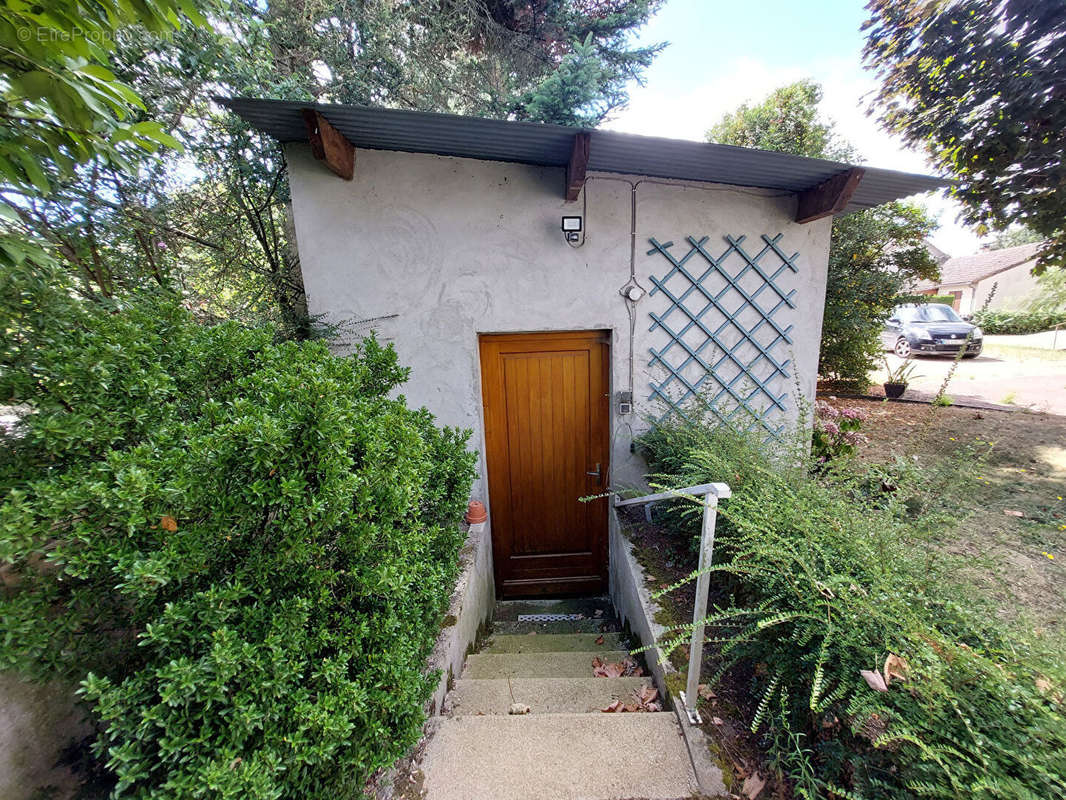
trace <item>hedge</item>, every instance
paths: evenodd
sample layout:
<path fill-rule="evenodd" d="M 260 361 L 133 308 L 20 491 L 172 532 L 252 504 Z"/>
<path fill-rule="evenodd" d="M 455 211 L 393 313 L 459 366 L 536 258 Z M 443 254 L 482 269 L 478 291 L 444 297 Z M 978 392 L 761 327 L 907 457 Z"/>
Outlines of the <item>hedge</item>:
<path fill-rule="evenodd" d="M 1066 310 L 1041 312 L 1027 311 L 995 311 L 987 310 L 975 313 L 973 320 L 975 324 L 979 325 L 986 334 L 1030 334 L 1048 330 L 1059 324 L 1066 323 Z"/>
<path fill-rule="evenodd" d="M 390 764 L 417 740 L 434 677 L 423 672 L 455 579 L 462 536 L 457 523 L 470 488 L 474 464 L 463 432 L 436 428 L 430 414 L 387 396 L 406 377 L 393 352 L 368 339 L 350 358 L 335 358 L 323 342 L 276 342 L 272 331 L 227 324 L 203 328 L 171 299 L 142 298 L 124 306 L 66 302 L 56 296 L 61 313 L 45 314 L 24 295 L 4 308 L 6 329 L 23 333 L 6 351 L 0 391 L 32 409 L 7 443 L 0 467 L 0 558 L 11 590 L 0 601 L 4 630 L 0 665 L 44 678 L 73 676 L 100 729 L 94 751 L 115 780 L 115 798 L 331 798 L 355 795 L 371 773 Z"/>

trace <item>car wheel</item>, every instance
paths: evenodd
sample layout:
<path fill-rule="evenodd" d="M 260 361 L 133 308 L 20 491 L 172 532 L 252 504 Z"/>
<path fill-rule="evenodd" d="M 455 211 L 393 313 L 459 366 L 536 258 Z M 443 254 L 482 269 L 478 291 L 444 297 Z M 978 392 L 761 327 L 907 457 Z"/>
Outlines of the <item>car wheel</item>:
<path fill-rule="evenodd" d="M 907 339 L 901 336 L 897 341 L 894 348 L 895 354 L 901 358 L 906 359 L 910 357 L 911 353 L 911 347 Z"/>

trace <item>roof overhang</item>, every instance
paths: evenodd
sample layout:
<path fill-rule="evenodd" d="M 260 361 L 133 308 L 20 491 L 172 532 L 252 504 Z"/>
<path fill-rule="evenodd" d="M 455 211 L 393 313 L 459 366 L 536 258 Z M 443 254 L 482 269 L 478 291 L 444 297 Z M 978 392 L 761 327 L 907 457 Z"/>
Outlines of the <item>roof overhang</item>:
<path fill-rule="evenodd" d="M 870 208 L 915 194 L 947 187 L 951 181 L 935 177 L 726 145 L 652 137 L 596 129 L 590 130 L 556 125 L 488 119 L 427 112 L 249 98 L 215 98 L 255 128 L 284 143 L 310 141 L 304 111 L 315 110 L 355 148 L 389 150 L 566 168 L 568 196 L 573 194 L 577 136 L 585 137 L 583 165 L 588 172 L 606 172 L 787 191 L 806 196 L 806 220 Z"/>

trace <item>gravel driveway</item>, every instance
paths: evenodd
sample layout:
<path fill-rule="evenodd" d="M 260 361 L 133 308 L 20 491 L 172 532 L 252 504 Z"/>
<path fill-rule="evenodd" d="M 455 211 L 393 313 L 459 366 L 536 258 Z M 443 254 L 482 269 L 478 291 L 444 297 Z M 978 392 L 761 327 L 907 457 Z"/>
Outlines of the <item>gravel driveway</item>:
<path fill-rule="evenodd" d="M 1036 411 L 1066 415 L 1066 359 L 1031 355 L 992 348 L 978 358 L 961 360 L 947 390 L 947 395 L 957 402 L 971 401 L 1021 407 Z M 904 398 L 931 399 L 937 392 L 955 362 L 950 358 L 921 356 L 910 359 L 917 365 Z M 893 369 L 902 362 L 893 354 L 885 354 Z M 874 374 L 875 385 L 884 382 L 884 370 Z"/>

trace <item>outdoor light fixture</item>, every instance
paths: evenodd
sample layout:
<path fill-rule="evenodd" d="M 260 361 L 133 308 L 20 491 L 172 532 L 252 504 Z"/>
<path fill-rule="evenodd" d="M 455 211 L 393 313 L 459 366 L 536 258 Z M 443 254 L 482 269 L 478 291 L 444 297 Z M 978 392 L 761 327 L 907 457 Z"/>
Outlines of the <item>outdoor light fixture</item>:
<path fill-rule="evenodd" d="M 565 238 L 569 242 L 579 242 L 582 229 L 582 216 L 563 216 L 561 222 L 561 229 L 564 233 Z"/>

